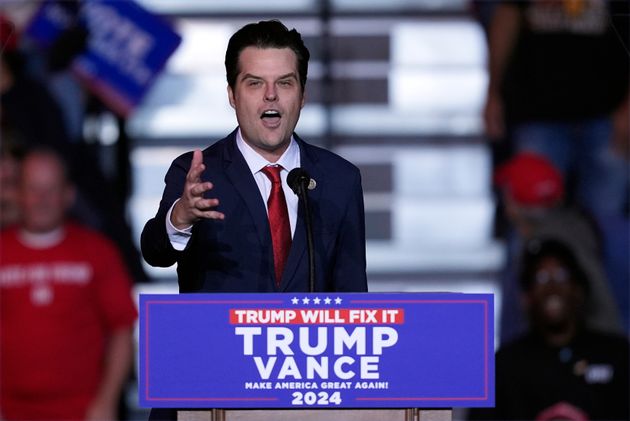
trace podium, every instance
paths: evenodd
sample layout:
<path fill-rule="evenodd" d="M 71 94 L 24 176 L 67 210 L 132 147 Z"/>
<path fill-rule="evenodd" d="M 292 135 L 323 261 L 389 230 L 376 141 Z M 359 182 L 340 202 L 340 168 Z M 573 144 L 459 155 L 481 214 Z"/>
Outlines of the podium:
<path fill-rule="evenodd" d="M 344 293 L 237 294 L 218 293 L 214 294 L 140 295 L 140 313 L 139 404 L 144 407 L 178 408 L 177 419 L 191 421 L 315 420 L 322 421 L 353 420 L 450 421 L 453 407 L 494 406 L 494 366 L 493 297 L 489 294 L 425 293 Z"/>

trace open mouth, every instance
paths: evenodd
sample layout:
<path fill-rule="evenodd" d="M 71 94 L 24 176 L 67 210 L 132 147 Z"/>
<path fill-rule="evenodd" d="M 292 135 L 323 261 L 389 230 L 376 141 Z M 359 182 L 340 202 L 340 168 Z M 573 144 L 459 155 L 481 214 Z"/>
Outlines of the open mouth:
<path fill-rule="evenodd" d="M 277 110 L 267 110 L 262 113 L 260 117 L 266 126 L 275 126 L 280 123 L 281 115 Z"/>

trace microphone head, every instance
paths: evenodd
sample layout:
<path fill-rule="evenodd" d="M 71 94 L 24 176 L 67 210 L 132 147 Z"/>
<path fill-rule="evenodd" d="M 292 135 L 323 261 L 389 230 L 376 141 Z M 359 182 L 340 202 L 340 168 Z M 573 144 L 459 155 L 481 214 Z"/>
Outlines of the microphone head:
<path fill-rule="evenodd" d="M 298 167 L 291 170 L 287 176 L 287 183 L 296 195 L 299 195 L 300 189 L 300 185 L 304 186 L 305 188 L 309 186 L 311 179 L 308 173 L 303 169 Z"/>

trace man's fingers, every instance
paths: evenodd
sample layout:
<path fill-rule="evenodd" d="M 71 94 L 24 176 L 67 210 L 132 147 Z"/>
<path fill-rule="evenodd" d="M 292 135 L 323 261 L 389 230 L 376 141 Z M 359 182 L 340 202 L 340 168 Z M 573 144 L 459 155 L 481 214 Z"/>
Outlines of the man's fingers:
<path fill-rule="evenodd" d="M 205 211 L 197 213 L 197 217 L 200 218 L 206 219 L 223 220 L 225 217 L 223 213 L 216 211 Z"/>
<path fill-rule="evenodd" d="M 208 199 L 206 200 L 197 202 L 192 212 L 197 219 L 216 219 L 220 220 L 224 219 L 224 214 L 221 212 L 212 209 L 218 204 L 218 199 Z M 210 205 L 208 206 L 200 206 L 202 205 Z M 205 203 L 199 203 L 203 201 Z"/>
<path fill-rule="evenodd" d="M 182 205 L 184 205 L 185 221 L 193 223 L 197 220 L 202 219 L 215 219 L 220 220 L 224 219 L 224 214 L 213 209 L 219 205 L 219 200 L 215 198 L 206 199 L 202 196 L 214 187 L 211 182 L 201 182 L 201 176 L 205 168 L 201 151 L 198 149 L 193 151 L 193 155 L 190 168 L 186 176 L 186 184 L 184 188 L 184 193 L 182 197 Z"/>
<path fill-rule="evenodd" d="M 206 192 L 212 189 L 214 185 L 210 182 L 205 182 L 203 183 L 194 184 L 190 189 L 190 193 L 193 197 L 197 197 L 201 196 Z"/>
<path fill-rule="evenodd" d="M 219 205 L 219 200 L 215 198 L 210 198 L 212 199 L 203 199 L 197 200 L 194 204 L 194 206 L 197 210 L 202 211 L 210 210 L 210 209 L 215 207 Z"/>
<path fill-rule="evenodd" d="M 201 150 L 197 149 L 193 151 L 193 155 L 191 163 L 190 168 L 187 175 L 186 180 L 190 182 L 196 182 L 200 181 L 201 174 L 205 169 L 205 165 L 203 165 L 203 158 Z"/>
<path fill-rule="evenodd" d="M 201 150 L 197 149 L 196 148 L 193 152 L 193 155 L 191 164 L 191 168 L 193 168 L 202 164 L 203 160 L 202 154 Z"/>
<path fill-rule="evenodd" d="M 186 177 L 186 182 L 191 183 L 200 182 L 200 179 L 201 175 L 205 169 L 205 165 L 203 163 L 199 163 L 199 164 L 192 166 L 191 167 Z"/>

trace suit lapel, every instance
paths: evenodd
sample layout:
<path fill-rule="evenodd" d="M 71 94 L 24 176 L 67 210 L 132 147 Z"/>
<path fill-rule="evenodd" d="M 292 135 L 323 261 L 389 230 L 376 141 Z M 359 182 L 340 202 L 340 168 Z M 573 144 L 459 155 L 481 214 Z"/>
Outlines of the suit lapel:
<path fill-rule="evenodd" d="M 306 226 L 304 218 L 305 216 L 302 202 L 300 201 L 298 207 L 298 214 L 296 226 L 291 248 L 283 276 L 283 281 L 281 285 L 281 290 L 286 292 L 293 283 L 307 283 L 309 279 L 296 279 L 296 270 L 303 259 L 308 266 Z M 300 164 L 303 169 L 307 171 L 311 178 L 317 181 L 323 180 L 324 176 L 320 171 L 315 157 L 307 144 L 296 136 L 294 136 L 300 148 Z M 314 190 L 309 190 L 308 195 L 312 217 L 314 212 L 312 210 L 317 207 L 322 193 L 324 183 L 320 183 Z"/>
<path fill-rule="evenodd" d="M 269 225 L 266 210 L 259 190 L 248 166 L 244 158 L 237 148 L 235 140 L 235 131 L 230 137 L 224 152 L 224 158 L 225 172 L 228 178 L 233 185 L 247 207 L 256 227 L 258 237 L 262 247 L 271 243 Z"/>
<path fill-rule="evenodd" d="M 273 259 L 268 218 L 260 192 L 243 156 L 237 148 L 235 138 L 236 130 L 227 139 L 223 158 L 226 176 L 233 185 L 247 207 L 251 216 L 254 221 L 261 247 L 268 247 L 270 251 L 270 277 L 274 279 Z M 291 248 L 280 287 L 281 291 L 289 290 L 291 285 L 297 283 L 305 284 L 309 280 L 295 278 L 297 269 L 302 261 L 307 265 L 307 244 L 303 205 L 300 201 L 298 208 L 298 216 Z M 317 208 L 325 183 L 318 183 L 324 180 L 324 175 L 317 164 L 317 159 L 308 145 L 296 136 L 295 137 L 300 149 L 300 157 L 301 165 L 318 184 L 315 189 L 309 191 L 309 201 L 311 210 Z"/>

